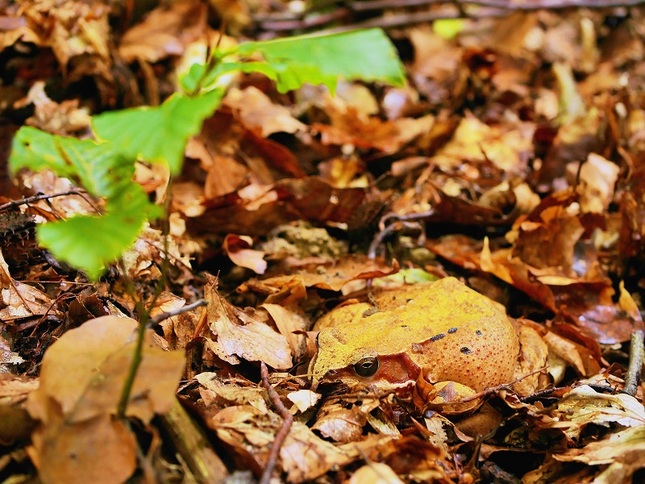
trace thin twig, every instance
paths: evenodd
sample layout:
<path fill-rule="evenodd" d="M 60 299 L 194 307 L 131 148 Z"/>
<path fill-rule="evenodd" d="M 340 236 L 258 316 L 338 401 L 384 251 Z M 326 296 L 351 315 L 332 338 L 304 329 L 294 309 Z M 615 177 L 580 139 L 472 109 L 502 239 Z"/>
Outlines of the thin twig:
<path fill-rule="evenodd" d="M 513 385 L 527 378 L 536 374 L 545 372 L 549 368 L 546 366 L 540 368 L 515 379 L 513 381 L 487 388 L 479 392 L 456 401 L 448 401 L 440 405 L 451 405 L 464 403 L 468 403 L 472 401 L 481 399 L 504 389 L 508 389 Z"/>
<path fill-rule="evenodd" d="M 426 23 L 438 20 L 462 18 L 458 10 L 455 9 L 453 5 L 447 5 L 445 10 L 442 5 L 442 8 L 435 11 L 425 12 L 412 12 L 382 16 L 346 25 L 316 31 L 316 34 L 323 35 L 370 28 L 381 28 L 386 29 L 399 28 Z M 494 18 L 503 17 L 508 15 L 508 10 L 495 8 L 482 7 L 477 13 L 476 18 Z"/>
<path fill-rule="evenodd" d="M 163 312 L 151 318 L 148 323 L 148 327 L 151 328 L 157 325 L 166 319 L 191 311 L 201 306 L 205 306 L 209 303 L 205 300 L 202 299 L 195 302 L 173 310 Z"/>
<path fill-rule="evenodd" d="M 524 10 L 558 9 L 581 8 L 595 8 L 630 7 L 641 5 L 645 3 L 645 0 L 533 0 L 530 2 L 517 2 L 506 0 L 469 0 L 463 2 L 468 4 L 505 8 L 511 11 Z"/>
<path fill-rule="evenodd" d="M 580 8 L 599 8 L 636 6 L 645 3 L 645 0 L 533 0 L 529 2 L 517 2 L 510 0 L 465 0 L 457 2 L 464 7 L 471 5 L 504 9 L 511 11 L 526 10 L 555 9 Z M 429 6 L 429 5 L 445 3 L 455 3 L 455 0 L 360 0 L 362 1 L 349 2 L 347 6 L 353 10 L 360 11 L 381 10 L 395 8 Z"/>
<path fill-rule="evenodd" d="M 70 190 L 62 192 L 51 194 L 41 194 L 23 198 L 19 200 L 13 200 L 4 204 L 0 205 L 0 212 L 8 209 L 15 208 L 19 206 L 32 203 L 43 200 L 72 195 L 77 195 L 82 197 L 86 194 L 84 191 L 77 189 L 70 189 Z"/>
<path fill-rule="evenodd" d="M 468 18 L 492 18 L 506 16 L 515 11 L 532 11 L 545 9 L 600 8 L 633 7 L 645 4 L 645 0 L 536 0 L 529 2 L 516 2 L 508 0 L 361 0 L 342 2 L 333 12 L 319 12 L 320 8 L 316 5 L 302 13 L 282 12 L 263 13 L 255 15 L 253 19 L 260 29 L 267 31 L 290 31 L 305 30 L 330 24 L 333 21 L 348 21 L 346 24 L 315 31 L 319 34 L 327 34 L 372 27 L 389 28 L 403 27 L 443 19 Z M 378 10 L 395 10 L 387 15 L 351 23 L 356 14 L 380 11 Z M 433 10 L 422 12 L 417 11 L 394 13 L 399 9 L 424 7 L 437 6 Z M 477 10 L 469 10 L 472 6 Z"/>
<path fill-rule="evenodd" d="M 368 258 L 373 261 L 376 257 L 376 253 L 379 247 L 387 237 L 396 232 L 411 231 L 415 231 L 420 233 L 419 239 L 423 241 L 424 235 L 424 229 L 422 224 L 418 222 L 397 221 L 389 225 L 379 232 L 376 235 L 370 245 L 368 251 Z"/>
<path fill-rule="evenodd" d="M 639 329 L 632 332 L 630 343 L 630 355 L 628 368 L 625 378 L 625 382 L 623 392 L 634 397 L 636 394 L 640 380 L 640 376 L 643 363 L 645 348 L 644 349 L 645 335 L 645 330 Z"/>
<path fill-rule="evenodd" d="M 293 423 L 293 416 L 283 404 L 278 394 L 270 383 L 267 366 L 264 362 L 261 362 L 261 374 L 263 385 L 267 391 L 271 400 L 279 414 L 282 416 L 283 420 L 282 426 L 276 435 L 262 476 L 259 482 L 261 484 L 269 484 L 272 474 L 277 462 L 279 452 L 288 434 Z"/>
<path fill-rule="evenodd" d="M 273 31 L 280 31 L 301 30 L 326 25 L 334 21 L 339 21 L 351 18 L 351 10 L 344 8 L 340 8 L 328 13 L 307 16 L 297 19 L 264 20 L 260 23 L 263 29 Z"/>

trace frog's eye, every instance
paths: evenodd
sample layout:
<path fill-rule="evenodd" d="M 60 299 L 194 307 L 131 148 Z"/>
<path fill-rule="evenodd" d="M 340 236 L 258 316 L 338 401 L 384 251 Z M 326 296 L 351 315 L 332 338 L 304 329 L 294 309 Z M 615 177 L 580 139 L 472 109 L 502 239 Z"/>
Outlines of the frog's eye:
<path fill-rule="evenodd" d="M 379 368 L 379 361 L 377 357 L 373 356 L 369 356 L 367 357 L 361 358 L 358 362 L 353 365 L 354 370 L 357 375 L 364 377 L 368 377 L 372 376 L 376 373 Z"/>

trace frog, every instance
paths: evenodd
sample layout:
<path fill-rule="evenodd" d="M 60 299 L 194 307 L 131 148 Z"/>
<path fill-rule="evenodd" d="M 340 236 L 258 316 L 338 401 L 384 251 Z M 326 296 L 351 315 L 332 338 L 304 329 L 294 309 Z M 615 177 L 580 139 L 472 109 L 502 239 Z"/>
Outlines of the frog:
<path fill-rule="evenodd" d="M 385 289 L 374 295 L 373 304 L 361 302 L 338 306 L 316 322 L 318 351 L 309 368 L 315 388 L 320 383 L 339 381 L 352 387 L 361 386 L 380 392 L 391 392 L 414 401 L 418 406 L 437 409 L 445 414 L 460 414 L 473 411 L 481 405 L 483 398 L 476 397 L 489 389 L 514 382 L 520 393 L 529 394 L 544 385 L 544 374 L 539 377 L 533 371 L 546 365 L 548 349 L 536 330 L 530 327 L 518 327 L 518 323 L 507 316 L 504 306 L 472 289 L 454 277 L 446 277 L 434 282 L 409 285 L 394 289 Z"/>

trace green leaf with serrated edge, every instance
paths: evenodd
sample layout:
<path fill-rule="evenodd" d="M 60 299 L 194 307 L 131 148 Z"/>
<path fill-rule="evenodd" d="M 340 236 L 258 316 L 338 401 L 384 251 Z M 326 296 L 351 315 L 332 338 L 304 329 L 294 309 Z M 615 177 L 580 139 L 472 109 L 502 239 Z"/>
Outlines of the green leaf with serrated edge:
<path fill-rule="evenodd" d="M 37 236 L 40 244 L 50 250 L 54 257 L 82 270 L 93 280 L 97 280 L 108 264 L 116 260 L 133 245 L 146 220 L 161 216 L 161 208 L 151 204 L 142 188 L 134 183 L 129 188 L 124 190 L 113 199 L 108 201 L 105 215 L 97 216 L 77 216 L 61 221 L 40 225 L 37 229 Z"/>
<path fill-rule="evenodd" d="M 403 85 L 405 81 L 404 70 L 393 45 L 381 29 L 369 29 L 329 35 L 315 36 L 302 36 L 268 41 L 250 42 L 241 44 L 238 49 L 238 55 L 248 56 L 258 51 L 269 64 L 273 65 L 278 73 L 278 90 L 285 91 L 299 87 L 304 82 L 329 85 L 331 77 L 341 77 L 351 80 L 380 81 L 393 85 Z"/>
<path fill-rule="evenodd" d="M 56 136 L 32 127 L 24 126 L 18 130 L 13 139 L 12 148 L 9 159 L 9 167 L 14 173 L 23 168 L 27 168 L 37 172 L 46 169 L 50 169 L 60 176 L 70 178 L 76 176 L 77 172 L 75 168 L 64 160 L 60 155 L 56 147 Z"/>
<path fill-rule="evenodd" d="M 160 106 L 136 108 L 100 114 L 93 118 L 93 126 L 96 136 L 103 140 L 108 140 L 115 145 L 124 156 L 133 159 L 140 158 L 150 162 L 167 163 L 172 173 L 177 174 L 181 171 L 185 147 L 189 137 L 198 133 L 204 120 L 212 114 L 221 101 L 223 91 L 218 89 L 193 97 L 177 94 L 173 95 Z"/>
<path fill-rule="evenodd" d="M 277 81 L 278 75 L 274 66 L 265 62 L 224 62 L 217 65 L 207 73 L 204 64 L 193 64 L 185 75 L 180 80 L 182 88 L 185 92 L 194 92 L 199 86 L 203 90 L 208 91 L 216 87 L 226 87 L 227 82 L 223 80 L 227 74 L 235 72 L 243 72 L 250 73 L 255 72 L 263 74 L 272 80 Z"/>
<path fill-rule="evenodd" d="M 60 176 L 70 178 L 82 186 L 91 194 L 98 197 L 110 197 L 125 185 L 130 184 L 134 171 L 133 163 L 115 152 L 112 145 L 108 143 L 98 143 L 89 139 L 82 140 L 75 138 L 50 134 L 31 127 L 22 127 L 16 134 L 13 141 L 12 150 L 9 160 L 10 167 L 14 172 L 22 168 L 26 168 L 36 171 L 50 169 Z"/>

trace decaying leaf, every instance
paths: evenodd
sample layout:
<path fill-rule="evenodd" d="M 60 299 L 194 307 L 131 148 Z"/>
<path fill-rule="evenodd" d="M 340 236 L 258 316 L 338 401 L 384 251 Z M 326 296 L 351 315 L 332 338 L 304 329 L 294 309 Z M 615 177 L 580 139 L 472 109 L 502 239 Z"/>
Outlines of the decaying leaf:
<path fill-rule="evenodd" d="M 320 2 L 24 0 L 0 6 L 0 48 L 3 64 L 0 82 L 0 153 L 9 153 L 14 129 L 24 123 L 11 152 L 34 152 L 36 166 L 56 157 L 63 175 L 75 154 L 56 145 L 87 146 L 94 125 L 97 145 L 124 148 L 129 169 L 122 177 L 112 169 L 90 178 L 95 186 L 132 178 L 144 202 L 168 203 L 167 219 L 144 230 L 119 267 L 94 284 L 38 246 L 44 222 L 103 212 L 110 205 L 85 193 L 60 196 L 80 181 L 24 171 L 11 181 L 0 162 L 0 372 L 23 373 L 22 377 L 0 374 L 0 420 L 1 472 L 17 470 L 43 482 L 201 481 L 189 461 L 152 419 L 172 404 L 186 353 L 189 361 L 182 398 L 217 439 L 217 447 L 201 441 L 198 451 L 226 454 L 230 472 L 271 470 L 273 480 L 343 482 L 637 482 L 645 471 L 642 388 L 633 396 L 622 394 L 631 335 L 642 327 L 645 208 L 644 12 L 642 7 L 535 9 L 527 2 L 413 2 L 350 2 L 349 8 L 326 9 Z M 331 308 L 364 297 L 357 321 L 387 312 L 387 302 L 370 300 L 388 285 L 430 279 L 453 275 L 505 307 L 520 344 L 507 353 L 496 351 L 466 371 L 497 368 L 505 360 L 517 380 L 478 392 L 469 415 L 446 415 L 448 407 L 436 403 L 468 388 L 430 381 L 452 348 L 456 361 L 474 348 L 453 335 L 483 336 L 458 323 L 392 354 L 376 355 L 380 370 L 395 382 L 423 345 L 442 350 L 404 385 L 415 391 L 410 401 L 397 392 L 322 383 L 313 389 L 308 375 L 318 342 L 311 323 Z M 136 320 L 100 315 L 133 311 L 133 294 L 123 294 L 122 266 L 154 318 L 165 311 L 177 312 L 146 335 L 143 358 L 126 413 L 133 426 L 115 416 L 136 337 Z M 268 381 L 294 419 L 272 470 L 268 454 L 284 422 L 257 372 L 260 360 L 271 367 Z M 337 36 L 286 38 L 290 34 L 340 28 L 362 21 L 394 27 L 387 35 L 376 29 Z M 437 304 L 397 323 L 408 334 L 426 326 Z M 119 211 L 123 224 L 103 230 L 107 237 L 143 214 L 127 202 Z M 43 157 L 36 150 L 45 132 L 61 135 Z M 81 173 L 97 175 L 102 159 L 83 156 Z M 70 264 L 91 254 L 94 231 L 88 231 L 86 249 L 65 259 Z M 457 322 L 454 290 L 442 321 Z M 346 345 L 375 340 L 373 324 Z M 181 314 L 187 304 L 204 296 L 209 306 Z M 166 158 L 171 147 L 171 167 L 153 162 Z M 405 64 L 407 83 L 403 83 L 398 55 Z M 355 377 L 364 367 L 344 366 Z M 151 113 L 168 115 L 160 125 Z"/>
<path fill-rule="evenodd" d="M 122 421 L 114 419 L 106 413 L 77 423 L 66 423 L 62 414 L 53 412 L 49 416 L 49 424 L 33 433 L 33 445 L 29 450 L 29 454 L 39 470 L 43 482 L 57 482 L 82 483 L 90 481 L 102 484 L 126 481 L 136 469 L 136 442 L 134 436 Z"/>
<path fill-rule="evenodd" d="M 216 355 L 224 360 L 234 364 L 239 363 L 239 358 L 251 361 L 263 361 L 274 369 L 288 369 L 292 367 L 292 357 L 287 338 L 256 317 L 252 314 L 245 313 L 228 302 L 217 293 L 217 279 L 211 278 L 206 293 L 206 299 L 209 303 L 207 309 L 209 326 L 214 337 L 206 342 Z"/>
<path fill-rule="evenodd" d="M 593 442 L 581 449 L 572 449 L 562 454 L 557 454 L 552 457 L 556 460 L 562 462 L 580 462 L 592 466 L 608 466 L 595 478 L 595 482 L 608 484 L 618 482 L 629 482 L 636 471 L 645 467 L 642 456 L 645 451 L 645 426 L 641 425 L 617 432 L 598 442 Z"/>
<path fill-rule="evenodd" d="M 1 251 L 0 253 L 0 320 L 7 322 L 16 319 L 35 316 L 40 316 L 48 313 L 52 308 L 52 301 L 45 293 L 27 284 L 14 280 L 10 275 L 8 266 Z"/>
<path fill-rule="evenodd" d="M 250 87 L 244 90 L 231 89 L 224 100 L 224 104 L 232 108 L 235 114 L 245 127 L 250 130 L 263 137 L 267 137 L 272 134 L 278 132 L 293 133 L 306 130 L 306 126 L 291 115 L 285 107 L 272 103 L 268 97 L 255 87 Z"/>
<path fill-rule="evenodd" d="M 236 265 L 253 270 L 257 274 L 262 274 L 266 271 L 267 263 L 263 258 L 265 254 L 259 250 L 252 249 L 253 241 L 251 237 L 245 236 L 240 236 L 233 234 L 229 234 L 224 238 L 223 249 L 229 257 Z"/>
<path fill-rule="evenodd" d="M 642 404 L 633 397 L 625 394 L 610 395 L 597 392 L 586 384 L 572 390 L 559 402 L 551 412 L 553 419 L 552 427 L 562 429 L 570 438 L 577 439 L 585 427 L 592 424 L 608 427 L 614 423 L 624 427 L 642 428 L 645 423 L 645 411 Z"/>
<path fill-rule="evenodd" d="M 52 482 L 84 482 L 90 475 L 96 482 L 114 482 L 126 479 L 134 470 L 136 462 L 136 446 L 134 437 L 122 421 L 115 418 L 117 407 L 132 360 L 137 322 L 128 318 L 106 316 L 91 320 L 77 328 L 69 331 L 48 349 L 43 359 L 39 389 L 29 395 L 28 410 L 41 424 L 34 436 L 34 444 L 30 451 L 45 480 Z M 184 366 L 183 352 L 164 352 L 149 339 L 144 346 L 143 358 L 135 379 L 126 413 L 147 423 L 154 415 L 168 412 L 174 400 L 174 394 Z"/>
<path fill-rule="evenodd" d="M 182 0 L 170 4 L 168 8 L 155 9 L 140 23 L 127 30 L 121 40 L 119 47 L 119 53 L 126 62 L 138 60 L 150 62 L 156 62 L 168 56 L 180 56 L 184 51 L 186 45 L 196 39 L 205 29 L 205 10 L 203 5 L 192 0 Z"/>

